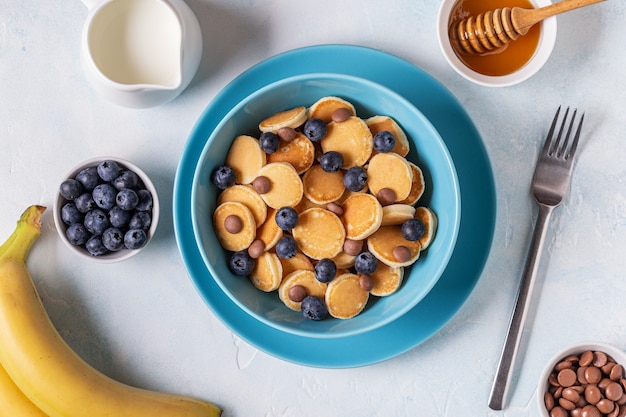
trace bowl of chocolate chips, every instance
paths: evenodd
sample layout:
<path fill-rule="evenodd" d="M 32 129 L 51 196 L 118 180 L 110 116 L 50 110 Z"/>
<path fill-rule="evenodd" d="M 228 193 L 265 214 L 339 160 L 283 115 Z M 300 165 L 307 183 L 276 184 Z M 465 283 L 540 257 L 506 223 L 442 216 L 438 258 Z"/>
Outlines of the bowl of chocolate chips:
<path fill-rule="evenodd" d="M 626 381 L 624 369 L 626 362 L 626 354 L 620 349 L 605 343 L 595 342 L 588 342 L 574 345 L 566 348 L 555 355 L 548 363 L 540 377 L 537 393 L 540 415 L 546 417 L 626 417 Z"/>

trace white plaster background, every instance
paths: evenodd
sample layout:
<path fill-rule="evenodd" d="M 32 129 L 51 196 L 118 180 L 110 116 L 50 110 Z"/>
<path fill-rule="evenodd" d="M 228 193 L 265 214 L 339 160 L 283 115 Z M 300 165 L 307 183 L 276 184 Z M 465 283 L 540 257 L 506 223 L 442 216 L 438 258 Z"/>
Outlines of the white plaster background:
<path fill-rule="evenodd" d="M 589 339 L 605 341 L 626 349 L 626 279 L 626 163 L 624 70 L 626 66 L 624 14 L 626 3 L 614 0 L 558 17 L 557 41 L 551 58 L 539 73 L 519 86 L 492 89 L 471 84 L 448 67 L 438 49 L 435 30 L 438 1 L 189 0 L 201 23 L 205 45 L 200 71 L 187 90 L 173 102 L 148 110 L 123 109 L 103 101 L 87 84 L 79 65 L 80 36 L 87 10 L 80 1 L 0 0 L 0 186 L 3 203 L 0 207 L 0 235 L 7 236 L 25 206 L 36 203 L 51 207 L 56 187 L 67 170 L 81 160 L 110 153 L 133 161 L 152 175 L 163 206 L 159 230 L 147 250 L 124 263 L 107 266 L 83 261 L 69 253 L 57 237 L 50 212 L 44 219 L 44 234 L 34 248 L 29 264 L 45 304 L 56 326 L 79 354 L 103 372 L 122 381 L 148 388 L 185 393 L 218 402 L 225 410 L 224 416 L 450 416 L 536 416 L 535 389 L 543 364 L 567 343 Z M 378 48 L 409 60 L 437 78 L 460 100 L 481 132 L 493 165 L 498 192 L 495 242 L 483 274 L 467 302 L 443 330 L 410 352 L 383 363 L 355 369 L 327 370 L 294 365 L 259 352 L 232 334 L 205 306 L 188 278 L 174 239 L 171 204 L 175 171 L 189 133 L 199 115 L 215 95 L 238 74 L 262 60 L 288 49 L 323 43 L 347 43 Z M 558 104 L 577 106 L 588 114 L 570 194 L 551 224 L 532 320 L 532 331 L 524 337 L 523 362 L 516 373 L 507 410 L 491 412 L 487 401 L 536 213 L 528 188 L 539 145 Z"/>

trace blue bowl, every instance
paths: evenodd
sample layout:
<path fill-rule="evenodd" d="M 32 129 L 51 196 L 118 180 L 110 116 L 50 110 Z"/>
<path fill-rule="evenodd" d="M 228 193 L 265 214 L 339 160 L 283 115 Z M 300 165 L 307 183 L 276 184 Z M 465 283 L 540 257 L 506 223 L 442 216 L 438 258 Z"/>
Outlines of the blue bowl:
<path fill-rule="evenodd" d="M 307 337 L 334 338 L 350 336 L 373 330 L 393 321 L 410 310 L 425 297 L 441 276 L 448 263 L 455 245 L 460 222 L 461 205 L 459 186 L 453 161 L 443 140 L 431 124 L 412 104 L 396 93 L 376 83 L 361 78 L 331 73 L 314 73 L 287 78 L 268 85 L 245 98 L 225 116 L 208 138 L 196 166 L 191 192 L 192 222 L 196 243 L 210 274 L 202 279 L 213 279 L 225 293 L 243 310 L 260 321 L 285 332 Z M 371 297 L 365 309 L 356 317 L 345 320 L 330 318 L 320 321 L 310 321 L 298 312 L 289 309 L 280 301 L 277 292 L 265 293 L 255 288 L 248 279 L 233 275 L 228 268 L 228 254 L 218 242 L 212 222 L 212 218 L 219 192 L 209 178 L 216 167 L 223 165 L 233 139 L 239 135 L 246 134 L 259 137 L 258 123 L 275 112 L 298 106 L 309 106 L 324 96 L 338 96 L 352 103 L 355 107 L 358 116 L 364 119 L 376 115 L 386 115 L 391 117 L 402 127 L 412 146 L 407 158 L 422 168 L 427 188 L 418 204 L 432 209 L 438 217 L 438 226 L 435 238 L 429 248 L 422 253 L 416 263 L 405 269 L 403 285 L 396 293 L 385 297 Z"/>

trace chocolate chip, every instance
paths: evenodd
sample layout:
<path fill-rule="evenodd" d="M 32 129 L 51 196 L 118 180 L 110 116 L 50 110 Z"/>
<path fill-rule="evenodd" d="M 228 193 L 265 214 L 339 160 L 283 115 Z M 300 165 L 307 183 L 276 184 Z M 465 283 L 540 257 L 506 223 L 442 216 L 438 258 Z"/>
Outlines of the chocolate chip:
<path fill-rule="evenodd" d="M 332 212 L 338 216 L 342 216 L 343 214 L 343 210 L 341 206 L 333 202 L 326 204 L 326 209 Z"/>
<path fill-rule="evenodd" d="M 297 132 L 292 128 L 286 127 L 281 127 L 277 132 L 277 136 L 278 134 L 279 138 L 286 142 L 290 142 L 294 140 L 297 136 Z"/>
<path fill-rule="evenodd" d="M 396 260 L 401 263 L 406 262 L 411 259 L 411 252 L 409 248 L 405 246 L 401 245 L 399 245 L 394 248 L 392 252 L 393 255 Z"/>
<path fill-rule="evenodd" d="M 224 227 L 228 232 L 232 234 L 236 234 L 240 232 L 242 230 L 243 226 L 242 220 L 236 215 L 228 215 L 224 220 Z"/>
<path fill-rule="evenodd" d="M 354 240 L 350 239 L 346 239 L 344 242 L 343 249 L 344 252 L 349 255 L 354 256 L 358 255 L 362 251 L 363 245 L 363 241 Z"/>
<path fill-rule="evenodd" d="M 256 259 L 260 257 L 264 251 L 265 249 L 265 244 L 262 240 L 258 239 L 257 239 L 252 242 L 248 249 L 248 253 L 252 258 Z"/>
<path fill-rule="evenodd" d="M 271 188 L 271 183 L 269 179 L 267 177 L 263 176 L 258 176 L 260 177 L 257 177 L 253 180 L 252 185 L 255 191 L 259 194 L 264 194 L 268 193 Z"/>
<path fill-rule="evenodd" d="M 332 112 L 331 117 L 332 121 L 335 122 L 340 123 L 345 121 L 349 119 L 352 115 L 349 109 L 344 107 L 340 107 L 342 108 L 338 108 Z"/>
<path fill-rule="evenodd" d="M 300 302 L 307 296 L 307 292 L 306 288 L 301 285 L 295 285 L 288 289 L 288 296 L 291 301 L 296 302 Z"/>
<path fill-rule="evenodd" d="M 378 192 L 376 196 L 380 203 L 384 206 L 392 204 L 396 201 L 396 195 L 394 191 L 392 189 L 388 188 L 383 188 L 378 191 Z"/>
<path fill-rule="evenodd" d="M 359 277 L 359 283 L 361 288 L 366 291 L 370 291 L 373 287 L 373 280 L 371 276 L 367 274 L 360 274 Z"/>

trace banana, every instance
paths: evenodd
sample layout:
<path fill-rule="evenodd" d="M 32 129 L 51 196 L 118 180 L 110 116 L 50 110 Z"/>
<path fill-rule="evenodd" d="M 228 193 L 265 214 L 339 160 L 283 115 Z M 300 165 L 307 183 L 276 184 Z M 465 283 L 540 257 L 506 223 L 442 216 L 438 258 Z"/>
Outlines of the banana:
<path fill-rule="evenodd" d="M 40 234 L 41 220 L 45 207 L 31 206 L 22 215 L 12 235 L 0 248 L 0 363 L 15 384 L 33 404 L 50 417 L 135 417 L 139 416 L 160 417 L 216 417 L 221 415 L 221 409 L 214 404 L 185 396 L 157 392 L 128 386 L 100 373 L 77 355 L 58 333 L 46 312 L 37 292 L 25 262 L 31 246 Z"/>
<path fill-rule="evenodd" d="M 5 417 L 47 417 L 44 413 L 31 402 L 16 385 L 4 369 L 0 365 L 0 404 L 2 404 L 0 411 L 0 416 Z"/>

